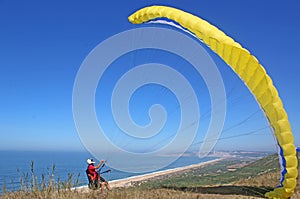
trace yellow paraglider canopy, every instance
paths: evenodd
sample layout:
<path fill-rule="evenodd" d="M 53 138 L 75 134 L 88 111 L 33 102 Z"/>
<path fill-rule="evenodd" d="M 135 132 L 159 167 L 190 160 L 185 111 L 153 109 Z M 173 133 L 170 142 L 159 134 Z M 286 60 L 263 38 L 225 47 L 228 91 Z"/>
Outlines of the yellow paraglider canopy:
<path fill-rule="evenodd" d="M 298 173 L 297 167 L 298 161 L 296 154 L 296 148 L 294 144 L 294 140 L 287 114 L 284 108 L 281 100 L 276 89 L 273 84 L 271 79 L 266 72 L 264 68 L 250 52 L 220 30 L 206 21 L 196 16 L 178 9 L 164 6 L 150 6 L 137 11 L 128 18 L 131 23 L 138 24 L 143 23 L 158 18 L 166 18 L 174 21 L 197 36 L 201 40 L 222 58 L 242 80 L 252 93 L 258 102 L 265 114 L 269 122 L 272 127 L 280 149 L 280 155 L 282 159 L 282 165 L 283 169 L 282 174 L 281 186 L 270 192 L 266 193 L 266 197 L 273 198 L 288 198 L 293 195 L 297 182 L 296 180 Z"/>

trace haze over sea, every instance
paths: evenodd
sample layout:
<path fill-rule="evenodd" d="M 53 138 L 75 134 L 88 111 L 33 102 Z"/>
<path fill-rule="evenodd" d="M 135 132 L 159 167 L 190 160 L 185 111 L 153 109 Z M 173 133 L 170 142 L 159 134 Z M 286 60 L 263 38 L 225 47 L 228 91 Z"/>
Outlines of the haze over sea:
<path fill-rule="evenodd" d="M 10 191 L 18 190 L 20 187 L 20 177 L 24 178 L 27 172 L 31 176 L 30 165 L 33 160 L 34 166 L 34 173 L 40 181 L 42 174 L 47 178 L 51 172 L 54 164 L 55 168 L 53 179 L 55 180 L 66 181 L 68 178 L 68 174 L 73 174 L 73 180 L 79 179 L 79 183 L 77 186 L 87 185 L 87 178 L 85 172 L 87 165 L 86 160 L 91 157 L 90 153 L 86 152 L 47 152 L 43 151 L 39 152 L 35 151 L 34 152 L 26 151 L 0 151 L 0 193 L 3 192 L 3 187 Z M 200 159 L 196 156 L 183 156 L 165 168 L 159 170 L 163 170 L 196 164 L 216 159 L 215 157 L 208 157 Z M 121 172 L 112 168 L 110 173 L 102 174 L 108 181 L 129 177 L 141 174 Z M 101 170 L 104 171 L 110 169 L 106 166 Z M 142 162 L 141 161 L 141 166 L 145 167 Z M 98 163 L 99 159 L 95 162 Z"/>

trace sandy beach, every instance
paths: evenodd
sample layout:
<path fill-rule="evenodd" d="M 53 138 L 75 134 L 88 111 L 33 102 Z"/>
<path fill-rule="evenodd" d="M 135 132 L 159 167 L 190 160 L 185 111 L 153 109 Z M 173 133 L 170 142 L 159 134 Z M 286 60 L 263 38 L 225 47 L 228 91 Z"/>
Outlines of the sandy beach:
<path fill-rule="evenodd" d="M 197 168 L 200 168 L 207 165 L 216 163 L 217 162 L 222 160 L 224 158 L 221 158 L 217 159 L 201 163 L 182 167 L 160 171 L 155 172 L 141 175 L 134 176 L 122 179 L 115 180 L 109 181 L 110 186 L 113 188 L 129 187 L 148 180 L 152 180 L 156 178 L 158 178 L 167 177 L 168 175 L 175 174 L 181 172 L 186 171 Z M 84 192 L 89 190 L 88 185 L 84 186 L 74 188 L 74 189 L 82 191 L 84 191 Z"/>

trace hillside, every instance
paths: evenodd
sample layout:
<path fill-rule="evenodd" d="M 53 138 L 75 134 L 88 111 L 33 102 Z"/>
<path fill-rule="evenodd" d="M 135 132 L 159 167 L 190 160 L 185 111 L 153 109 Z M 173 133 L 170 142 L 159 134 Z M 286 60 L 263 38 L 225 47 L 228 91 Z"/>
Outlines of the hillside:
<path fill-rule="evenodd" d="M 154 179 L 139 185 L 138 189 L 151 192 L 159 190 L 162 195 L 166 191 L 166 195 L 171 194 L 170 191 L 176 191 L 171 198 L 255 198 L 253 197 L 264 198 L 265 193 L 277 186 L 280 178 L 280 168 L 277 154 L 275 155 L 271 155 L 253 162 L 243 159 L 227 159 L 212 165 L 182 173 L 160 178 L 161 179 Z M 300 198 L 300 187 L 298 182 L 295 194 L 292 198 Z M 191 195 L 182 196 L 183 193 Z"/>
<path fill-rule="evenodd" d="M 34 187 L 30 192 L 30 187 L 24 191 L 14 192 L 7 192 L 0 197 L 2 199 L 14 198 L 18 199 L 23 198 L 53 198 L 57 199 L 78 198 L 87 198 L 138 199 L 168 198 L 179 199 L 183 198 L 230 199 L 235 198 L 239 199 L 254 198 L 264 198 L 264 194 L 278 185 L 279 179 L 280 169 L 277 155 L 271 155 L 255 161 L 248 158 L 229 158 L 199 167 L 193 168 L 175 173 L 170 173 L 166 175 L 157 176 L 143 181 L 135 181 L 134 186 L 114 188 L 112 191 L 102 193 L 98 190 L 93 190 L 85 189 L 85 191 L 78 189 L 74 191 L 69 184 L 64 182 L 57 187 L 46 186 L 43 184 L 42 188 Z M 300 183 L 298 179 L 298 184 L 296 188 L 295 193 L 292 199 L 300 198 Z"/>

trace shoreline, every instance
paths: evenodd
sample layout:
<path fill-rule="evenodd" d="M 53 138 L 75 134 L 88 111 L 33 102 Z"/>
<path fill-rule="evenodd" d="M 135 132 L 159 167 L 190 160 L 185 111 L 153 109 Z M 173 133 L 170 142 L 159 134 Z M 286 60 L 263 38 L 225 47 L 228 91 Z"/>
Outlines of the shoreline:
<path fill-rule="evenodd" d="M 198 168 L 209 165 L 209 164 L 213 164 L 220 161 L 224 159 L 225 158 L 219 158 L 205 162 L 202 162 L 198 164 L 194 164 L 186 166 L 169 169 L 160 171 L 156 171 L 151 173 L 143 174 L 115 180 L 109 181 L 110 186 L 113 188 L 124 188 L 133 186 L 137 183 L 146 181 L 155 178 L 162 177 L 168 175 L 177 173 L 193 169 Z M 75 190 L 84 191 L 89 191 L 89 189 L 87 185 L 83 186 L 77 187 L 72 188 Z"/>

